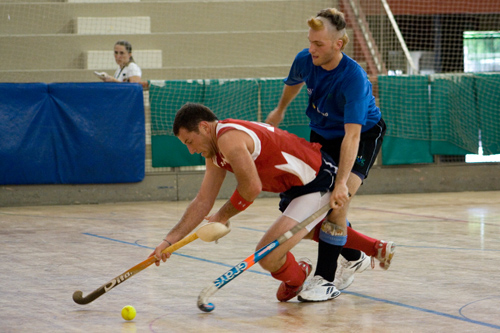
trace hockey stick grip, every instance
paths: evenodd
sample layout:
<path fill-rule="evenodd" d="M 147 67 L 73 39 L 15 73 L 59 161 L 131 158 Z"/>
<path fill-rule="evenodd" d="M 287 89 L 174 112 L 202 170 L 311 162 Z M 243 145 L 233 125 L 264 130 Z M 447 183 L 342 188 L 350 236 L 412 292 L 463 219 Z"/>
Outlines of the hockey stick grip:
<path fill-rule="evenodd" d="M 208 298 L 217 292 L 218 290 L 251 267 L 256 263 L 266 256 L 281 244 L 290 238 L 308 225 L 322 215 L 328 212 L 330 205 L 329 203 L 323 206 L 317 211 L 295 226 L 272 242 L 263 247 L 247 258 L 235 266 L 215 280 L 214 280 L 212 284 L 203 289 L 199 295 L 197 303 L 199 309 L 205 312 L 210 312 L 214 310 L 215 306 L 214 304 L 208 302 Z"/>
<path fill-rule="evenodd" d="M 128 279 L 132 276 L 140 272 L 158 260 L 153 256 L 152 256 L 131 268 L 108 282 L 84 297 L 82 291 L 75 291 L 73 294 L 73 300 L 78 304 L 84 305 L 89 303 L 93 301 L 104 294 L 123 282 Z M 191 233 L 193 234 L 187 236 L 163 250 L 162 253 L 166 253 L 167 252 L 172 253 L 184 246 L 197 239 L 198 237 L 196 233 Z"/>

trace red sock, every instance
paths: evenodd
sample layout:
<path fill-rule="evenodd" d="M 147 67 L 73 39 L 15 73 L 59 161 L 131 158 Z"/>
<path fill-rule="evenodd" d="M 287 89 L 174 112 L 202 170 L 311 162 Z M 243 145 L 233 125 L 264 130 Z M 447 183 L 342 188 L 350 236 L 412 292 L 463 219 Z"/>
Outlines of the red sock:
<path fill-rule="evenodd" d="M 376 256 L 378 251 L 374 248 L 378 240 L 367 236 L 355 230 L 348 226 L 347 235 L 347 241 L 344 247 L 347 248 L 355 249 L 363 251 L 368 256 Z"/>
<path fill-rule="evenodd" d="M 367 236 L 358 232 L 350 227 L 347 227 L 347 241 L 343 248 L 355 249 L 363 251 L 366 255 L 371 256 L 377 256 L 377 251 L 375 246 L 378 240 Z M 319 234 L 321 229 L 322 221 L 315 226 L 313 240 L 317 242 L 319 241 Z"/>
<path fill-rule="evenodd" d="M 306 277 L 304 271 L 300 267 L 295 259 L 295 258 L 291 252 L 287 252 L 286 260 L 283 266 L 275 272 L 272 272 L 271 275 L 276 279 L 284 282 L 290 286 L 301 286 L 305 280 Z"/>
<path fill-rule="evenodd" d="M 314 231 L 313 240 L 317 242 L 319 242 L 319 236 L 321 228 L 322 225 L 325 219 L 323 219 L 314 227 Z"/>

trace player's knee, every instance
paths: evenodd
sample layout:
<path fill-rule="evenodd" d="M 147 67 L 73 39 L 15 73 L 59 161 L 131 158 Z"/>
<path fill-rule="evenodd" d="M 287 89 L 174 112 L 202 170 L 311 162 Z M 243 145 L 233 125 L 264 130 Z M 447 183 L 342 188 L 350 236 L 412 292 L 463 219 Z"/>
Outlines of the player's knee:
<path fill-rule="evenodd" d="M 327 219 L 323 223 L 320 230 L 319 239 L 327 243 L 334 245 L 341 246 L 345 245 L 347 238 L 347 230 L 345 226 L 338 225 L 332 222 Z"/>
<path fill-rule="evenodd" d="M 321 229 L 321 233 L 325 233 L 334 236 L 338 236 L 347 235 L 347 230 L 345 226 L 344 225 L 340 225 L 327 219 L 322 223 Z"/>
<path fill-rule="evenodd" d="M 265 270 L 268 271 L 272 271 L 272 265 L 269 259 L 270 258 L 264 258 L 259 261 L 259 265 Z"/>
<path fill-rule="evenodd" d="M 267 256 L 259 261 L 260 266 L 265 270 L 269 272 L 273 272 L 278 270 L 281 266 L 280 263 L 279 263 L 271 257 Z"/>

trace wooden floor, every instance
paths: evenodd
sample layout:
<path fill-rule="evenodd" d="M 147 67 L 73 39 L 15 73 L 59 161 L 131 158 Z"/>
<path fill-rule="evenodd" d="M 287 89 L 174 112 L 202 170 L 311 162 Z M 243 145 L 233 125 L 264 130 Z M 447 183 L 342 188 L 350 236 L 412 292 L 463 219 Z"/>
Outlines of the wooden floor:
<path fill-rule="evenodd" d="M 145 259 L 183 212 L 188 202 L 148 202 L 117 204 L 0 208 L 0 332 L 500 332 L 500 192 L 466 192 L 453 193 L 397 195 L 368 195 L 355 197 L 351 207 L 350 219 L 356 229 L 376 238 L 396 241 L 398 247 L 392 265 L 387 272 L 377 267 L 356 275 L 354 283 L 337 299 L 323 303 L 278 302 L 274 296 L 279 283 L 256 265 L 221 289 L 210 299 L 217 307 L 212 313 L 203 313 L 196 306 L 197 297 L 201 290 L 226 271 L 254 252 L 257 241 L 278 214 L 276 198 L 258 199 L 249 209 L 233 219 L 233 231 L 217 244 L 197 240 L 178 251 L 168 263 L 159 267 L 151 266 L 88 305 L 79 305 L 73 302 L 72 295 L 75 290 L 82 290 L 85 295 Z M 317 243 L 303 240 L 293 251 L 297 258 L 307 256 L 315 262 Z M 138 311 L 135 320 L 126 323 L 120 316 L 121 307 L 132 304 Z"/>

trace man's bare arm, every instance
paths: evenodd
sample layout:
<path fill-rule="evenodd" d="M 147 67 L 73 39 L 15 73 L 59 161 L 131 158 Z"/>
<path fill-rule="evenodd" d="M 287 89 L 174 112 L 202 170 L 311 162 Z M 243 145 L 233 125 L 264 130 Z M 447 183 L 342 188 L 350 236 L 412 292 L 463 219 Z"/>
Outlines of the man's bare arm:
<path fill-rule="evenodd" d="M 272 111 L 269 114 L 266 119 L 266 123 L 267 123 L 273 126 L 278 127 L 281 122 L 284 118 L 286 110 L 289 105 L 293 100 L 299 93 L 304 83 L 301 83 L 296 85 L 291 86 L 285 84 L 280 100 L 277 107 Z"/>

